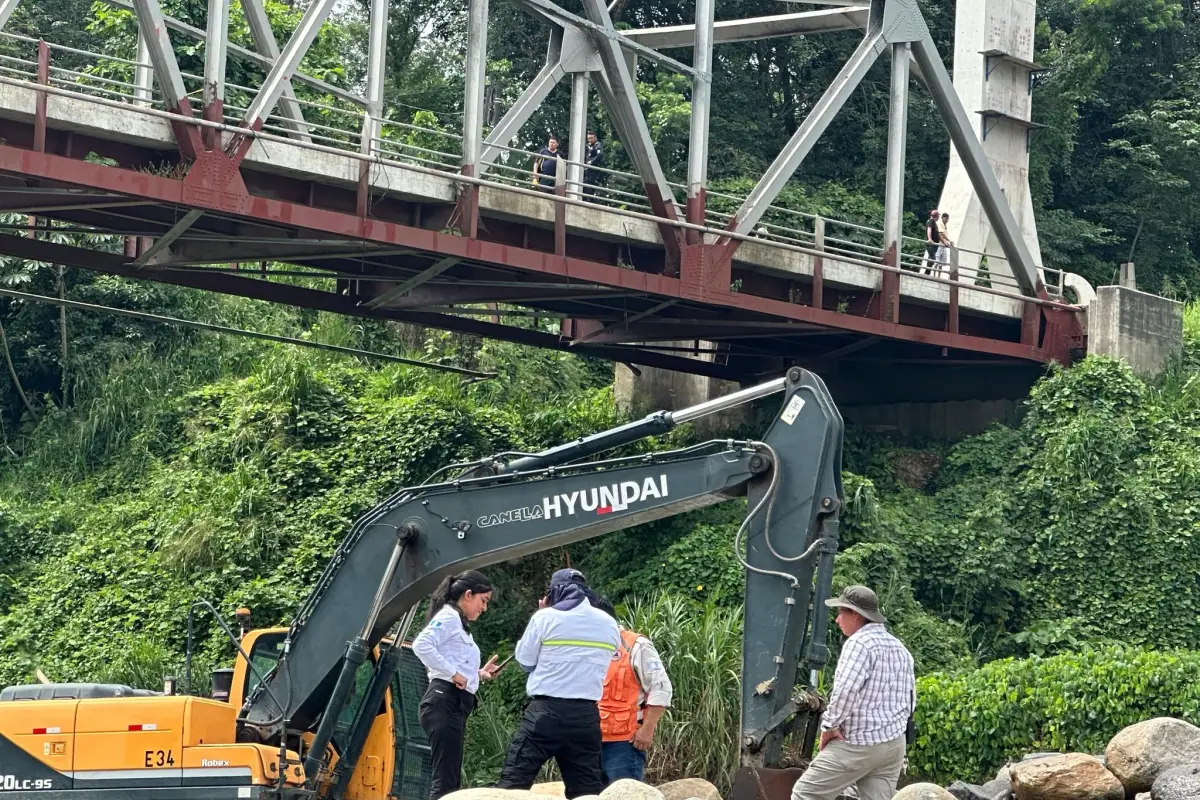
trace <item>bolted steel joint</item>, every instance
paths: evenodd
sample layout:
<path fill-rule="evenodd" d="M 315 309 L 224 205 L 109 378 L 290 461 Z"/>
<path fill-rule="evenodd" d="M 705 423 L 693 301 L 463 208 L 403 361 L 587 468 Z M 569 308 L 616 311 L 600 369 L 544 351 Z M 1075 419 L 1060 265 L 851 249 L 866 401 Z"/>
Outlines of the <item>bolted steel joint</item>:
<path fill-rule="evenodd" d="M 756 453 L 748 460 L 748 469 L 755 474 L 761 474 L 767 471 L 770 465 L 769 458 L 761 454 Z"/>

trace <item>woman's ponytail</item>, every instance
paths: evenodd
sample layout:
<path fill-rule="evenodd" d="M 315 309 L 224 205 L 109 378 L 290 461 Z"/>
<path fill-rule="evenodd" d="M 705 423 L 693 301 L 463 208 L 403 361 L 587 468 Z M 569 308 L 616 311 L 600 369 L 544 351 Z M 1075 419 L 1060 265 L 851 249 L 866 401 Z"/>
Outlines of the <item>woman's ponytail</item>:
<path fill-rule="evenodd" d="M 428 618 L 431 619 L 447 604 L 455 605 L 468 590 L 478 595 L 493 591 L 493 587 L 488 579 L 481 573 L 475 570 L 469 570 L 458 574 L 446 577 L 433 592 L 430 598 Z M 464 626 L 466 621 L 464 616 Z"/>

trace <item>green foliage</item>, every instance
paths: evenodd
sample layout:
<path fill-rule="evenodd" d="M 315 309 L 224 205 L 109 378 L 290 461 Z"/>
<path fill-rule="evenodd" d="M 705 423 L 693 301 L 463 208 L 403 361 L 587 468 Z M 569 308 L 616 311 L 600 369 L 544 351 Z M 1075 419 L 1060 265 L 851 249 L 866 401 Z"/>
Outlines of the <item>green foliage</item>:
<path fill-rule="evenodd" d="M 1037 751 L 1102 753 L 1111 737 L 1124 727 L 1151 717 L 1169 716 L 1200 723 L 1200 653 L 1184 650 L 1143 650 L 1127 647 L 1108 647 L 1044 658 L 998 660 L 972 672 L 929 675 L 919 680 L 917 714 L 918 742 L 910 752 L 910 767 L 923 777 L 938 781 L 990 779 L 1002 764 Z"/>

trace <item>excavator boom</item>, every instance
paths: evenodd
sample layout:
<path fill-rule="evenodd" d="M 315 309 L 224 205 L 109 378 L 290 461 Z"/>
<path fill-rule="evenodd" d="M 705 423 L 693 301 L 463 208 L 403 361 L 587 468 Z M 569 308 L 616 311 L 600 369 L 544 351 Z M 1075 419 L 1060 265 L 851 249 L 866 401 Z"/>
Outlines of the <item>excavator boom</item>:
<path fill-rule="evenodd" d="M 538 453 L 476 465 L 455 477 L 398 492 L 356 522 L 290 629 L 282 658 L 245 702 L 240 715 L 240 741 L 274 742 L 283 732 L 317 729 L 304 766 L 309 785 L 316 786 L 336 720 L 367 653 L 449 574 L 535 553 L 741 496 L 747 496 L 747 516 L 732 546 L 747 569 L 742 705 L 742 762 L 757 767 L 777 763 L 783 736 L 817 706 L 794 695 L 799 676 L 805 682 L 826 663 L 826 616 L 820 605 L 829 596 L 842 495 L 841 472 L 842 420 L 820 378 L 796 367 L 786 377 L 680 412 L 659 412 L 643 420 Z M 602 460 L 577 460 L 669 430 L 679 423 L 778 392 L 784 393 L 780 413 L 760 441 L 713 441 L 681 450 Z M 353 771 L 357 753 L 340 753 L 338 771 Z"/>

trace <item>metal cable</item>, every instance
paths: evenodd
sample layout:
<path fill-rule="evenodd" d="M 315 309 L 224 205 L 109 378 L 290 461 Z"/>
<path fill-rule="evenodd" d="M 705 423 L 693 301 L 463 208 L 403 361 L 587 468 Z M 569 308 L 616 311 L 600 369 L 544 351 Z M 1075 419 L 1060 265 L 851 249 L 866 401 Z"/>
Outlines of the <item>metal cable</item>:
<path fill-rule="evenodd" d="M 476 379 L 490 379 L 498 377 L 498 373 L 483 372 L 375 352 L 241 329 L 142 312 L 63 299 L 0 288 L 0 296 L 45 303 L 81 310 L 113 314 L 147 321 L 163 323 L 287 344 L 345 354 L 378 359 L 463 375 Z"/>

